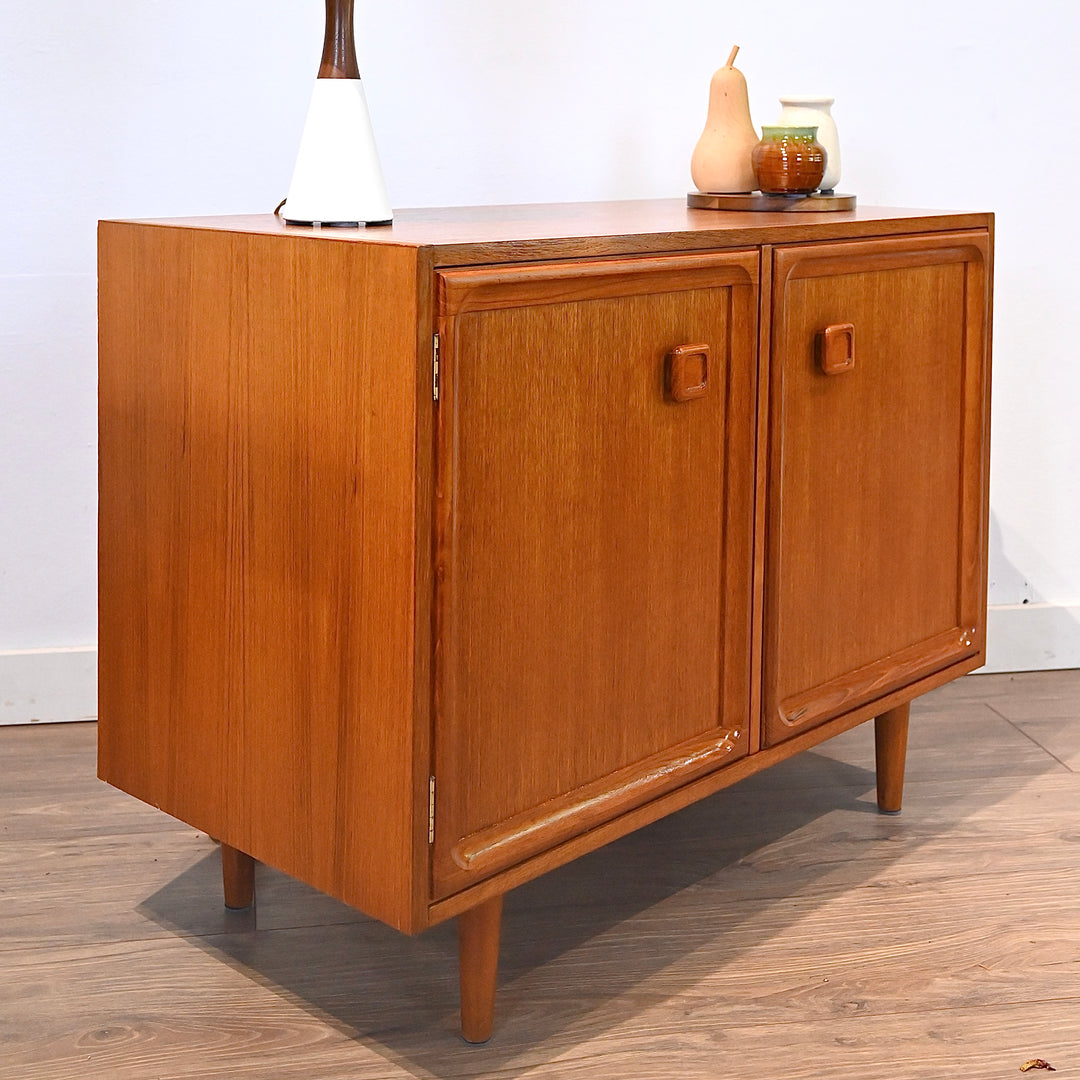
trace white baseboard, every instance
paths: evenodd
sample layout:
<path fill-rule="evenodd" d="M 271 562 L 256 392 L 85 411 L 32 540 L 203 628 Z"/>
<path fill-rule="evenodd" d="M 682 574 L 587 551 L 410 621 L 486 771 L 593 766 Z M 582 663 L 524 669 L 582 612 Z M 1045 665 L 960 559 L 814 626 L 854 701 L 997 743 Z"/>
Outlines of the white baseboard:
<path fill-rule="evenodd" d="M 978 673 L 1033 671 L 1072 668 L 1080 668 L 1080 607 L 1043 603 L 992 605 L 988 608 L 987 633 L 987 664 Z"/>
<path fill-rule="evenodd" d="M 97 646 L 11 651 L 0 651 L 0 725 L 92 720 L 97 715 Z"/>

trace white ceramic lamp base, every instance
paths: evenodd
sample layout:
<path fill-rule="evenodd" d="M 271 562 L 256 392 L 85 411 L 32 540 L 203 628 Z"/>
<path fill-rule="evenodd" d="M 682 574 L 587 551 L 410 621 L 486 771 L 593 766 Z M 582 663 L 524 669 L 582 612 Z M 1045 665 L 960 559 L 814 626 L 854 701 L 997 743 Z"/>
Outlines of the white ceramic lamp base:
<path fill-rule="evenodd" d="M 315 84 L 288 195 L 280 214 L 288 224 L 348 226 L 386 224 L 392 221 L 392 212 L 377 152 L 365 96 L 360 79 L 318 78 Z"/>

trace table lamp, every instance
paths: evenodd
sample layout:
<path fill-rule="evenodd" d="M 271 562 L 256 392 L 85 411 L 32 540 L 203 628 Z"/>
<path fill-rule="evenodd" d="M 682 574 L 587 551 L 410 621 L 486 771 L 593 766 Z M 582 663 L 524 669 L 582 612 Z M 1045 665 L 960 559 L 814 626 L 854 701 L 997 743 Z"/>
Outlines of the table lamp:
<path fill-rule="evenodd" d="M 326 0 L 326 22 L 322 60 L 312 95 L 289 191 L 280 213 L 288 224 L 334 226 L 382 225 L 391 223 L 392 213 L 378 156 L 369 113 L 357 65 L 353 26 L 353 0 Z"/>

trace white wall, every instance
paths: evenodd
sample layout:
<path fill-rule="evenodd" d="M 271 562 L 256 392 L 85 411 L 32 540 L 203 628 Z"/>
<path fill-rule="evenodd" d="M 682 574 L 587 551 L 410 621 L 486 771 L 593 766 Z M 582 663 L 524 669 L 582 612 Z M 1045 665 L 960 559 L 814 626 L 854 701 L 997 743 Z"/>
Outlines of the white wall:
<path fill-rule="evenodd" d="M 1070 190 L 1080 170 L 1075 132 L 1066 124 L 1079 83 L 1074 55 L 1079 18 L 1070 4 L 1036 0 L 1023 6 L 922 0 L 880 7 L 843 0 L 824 7 L 788 0 L 762 4 L 628 0 L 397 0 L 392 5 L 357 0 L 358 51 L 392 202 L 397 206 L 682 196 L 689 186 L 688 159 L 704 118 L 708 78 L 737 42 L 757 124 L 772 121 L 784 89 L 832 92 L 844 151 L 844 188 L 865 203 L 995 210 L 997 217 L 992 561 L 990 594 L 1005 651 L 996 666 L 1080 666 L 1080 452 L 1077 273 L 1071 254 L 1080 250 Z M 50 5 L 4 3 L 0 12 L 0 542 L 0 722 L 57 711 L 29 698 L 21 656 L 94 644 L 95 327 L 94 232 L 96 218 L 269 211 L 285 192 L 322 41 L 320 0 L 55 0 Z"/>

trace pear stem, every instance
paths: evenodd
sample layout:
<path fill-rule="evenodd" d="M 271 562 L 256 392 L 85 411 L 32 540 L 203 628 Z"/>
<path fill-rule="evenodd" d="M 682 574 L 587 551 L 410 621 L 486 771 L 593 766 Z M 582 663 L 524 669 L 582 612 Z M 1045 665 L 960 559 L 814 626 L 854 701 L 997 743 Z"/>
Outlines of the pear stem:
<path fill-rule="evenodd" d="M 740 47 L 737 45 L 733 47 L 725 65 L 726 68 L 730 68 L 733 66 L 735 59 Z"/>

